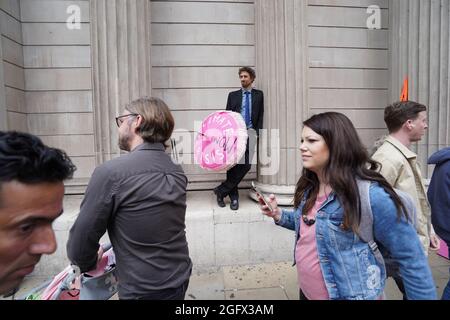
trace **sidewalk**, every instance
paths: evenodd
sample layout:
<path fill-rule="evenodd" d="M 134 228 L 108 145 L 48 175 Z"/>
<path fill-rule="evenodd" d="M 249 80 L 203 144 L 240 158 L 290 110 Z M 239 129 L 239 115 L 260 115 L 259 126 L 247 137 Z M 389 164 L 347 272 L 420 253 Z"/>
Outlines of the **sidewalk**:
<path fill-rule="evenodd" d="M 212 192 L 189 192 L 188 197 L 188 205 L 186 222 L 188 237 L 194 268 L 186 296 L 186 300 L 298 300 L 297 270 L 292 265 L 293 233 L 273 225 L 271 221 L 260 216 L 255 202 L 246 196 L 246 190 L 241 191 L 240 210 L 231 211 L 227 200 L 227 208 L 217 208 Z M 82 197 L 72 196 L 65 199 L 65 213 L 55 224 L 59 248 L 56 254 L 42 259 L 35 272 L 27 277 L 16 297 L 20 297 L 59 272 L 68 262 L 65 256 L 65 243 L 66 235 L 77 214 Z M 437 288 L 438 297 L 440 297 L 449 277 L 450 261 L 430 252 L 429 261 Z M 386 289 L 387 299 L 402 300 L 401 295 L 392 279 L 389 278 Z M 263 248 L 270 245 L 273 252 L 270 257 L 259 258 Z M 234 257 L 226 257 L 234 252 Z M 246 249 L 249 253 L 243 254 Z"/>
<path fill-rule="evenodd" d="M 213 268 L 199 271 L 194 268 L 193 273 L 190 279 L 190 284 L 186 296 L 186 300 L 298 300 L 298 290 L 296 268 L 291 266 L 291 261 L 287 262 L 270 263 L 240 266 L 229 266 Z M 434 253 L 430 253 L 430 264 L 437 289 L 439 299 L 448 280 L 449 273 L 450 262 Z M 39 277 L 29 276 L 25 280 L 20 290 L 15 297 L 20 297 L 49 278 L 45 277 Z M 389 300 L 402 300 L 402 295 L 398 290 L 393 280 L 388 279 L 386 289 L 386 295 Z M 111 299 L 116 300 L 117 296 Z"/>
<path fill-rule="evenodd" d="M 292 267 L 291 261 L 287 262 L 271 263 L 254 265 L 223 267 L 207 272 L 194 272 L 191 278 L 186 300 L 264 300 L 268 299 L 273 300 L 298 300 L 299 296 L 298 292 L 297 275 L 296 267 Z M 450 261 L 437 255 L 431 251 L 429 259 L 437 290 L 437 295 L 440 298 L 449 278 L 449 273 Z M 398 289 L 394 281 L 390 278 L 387 282 L 386 289 L 386 295 L 388 300 L 402 300 L 402 295 Z"/>

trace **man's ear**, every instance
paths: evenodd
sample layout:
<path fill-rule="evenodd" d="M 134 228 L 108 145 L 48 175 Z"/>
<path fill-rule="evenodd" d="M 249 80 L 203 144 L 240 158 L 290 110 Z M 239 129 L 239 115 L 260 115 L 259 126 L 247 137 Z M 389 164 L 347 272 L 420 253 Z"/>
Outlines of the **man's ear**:
<path fill-rule="evenodd" d="M 139 116 L 136 116 L 137 121 L 136 123 L 138 127 L 140 127 L 143 121 L 143 119 L 141 115 L 137 115 Z"/>
<path fill-rule="evenodd" d="M 414 127 L 413 121 L 409 119 L 409 121 L 408 119 L 405 123 L 406 128 L 410 130 L 412 130 Z"/>
<path fill-rule="evenodd" d="M 139 133 L 141 125 L 142 125 L 143 119 L 141 115 L 137 115 L 136 117 L 135 128 L 135 132 L 138 133 Z"/>

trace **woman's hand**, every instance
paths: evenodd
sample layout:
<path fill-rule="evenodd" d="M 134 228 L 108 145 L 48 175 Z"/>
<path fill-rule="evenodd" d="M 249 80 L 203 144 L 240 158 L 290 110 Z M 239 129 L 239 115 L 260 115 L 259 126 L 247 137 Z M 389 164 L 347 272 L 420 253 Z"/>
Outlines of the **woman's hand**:
<path fill-rule="evenodd" d="M 440 249 L 440 240 L 437 236 L 436 234 L 431 234 L 430 237 L 430 250 L 436 251 Z"/>
<path fill-rule="evenodd" d="M 271 194 L 268 200 L 269 205 L 272 207 L 272 212 L 269 207 L 269 206 L 266 205 L 264 200 L 262 196 L 258 193 L 257 194 L 258 202 L 260 206 L 262 213 L 267 216 L 273 218 L 275 222 L 279 222 L 281 218 L 281 214 L 282 214 L 281 210 L 278 206 L 275 195 Z"/>

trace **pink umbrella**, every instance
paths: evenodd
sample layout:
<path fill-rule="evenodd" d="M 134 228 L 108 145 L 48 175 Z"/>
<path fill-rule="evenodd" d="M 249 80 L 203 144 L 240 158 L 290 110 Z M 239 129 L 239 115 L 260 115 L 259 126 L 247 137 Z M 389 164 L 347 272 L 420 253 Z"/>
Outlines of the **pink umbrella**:
<path fill-rule="evenodd" d="M 115 255 L 110 244 L 103 244 L 102 246 L 104 251 L 102 257 L 98 262 L 94 270 L 80 274 L 78 267 L 70 265 L 68 266 L 51 280 L 46 282 L 33 290 L 22 299 L 27 300 L 107 300 L 117 292 L 117 279 L 115 273 Z"/>
<path fill-rule="evenodd" d="M 245 153 L 248 136 L 246 126 L 243 118 L 239 113 L 228 111 L 221 111 L 210 114 L 202 123 L 200 131 L 197 136 L 195 143 L 195 155 L 196 163 L 200 165 L 203 169 L 214 171 L 221 171 L 230 169 L 238 163 Z"/>

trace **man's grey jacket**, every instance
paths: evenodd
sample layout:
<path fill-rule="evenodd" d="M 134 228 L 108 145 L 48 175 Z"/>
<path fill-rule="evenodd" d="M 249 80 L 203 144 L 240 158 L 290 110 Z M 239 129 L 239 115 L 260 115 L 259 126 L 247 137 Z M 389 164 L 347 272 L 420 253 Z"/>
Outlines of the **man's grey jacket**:
<path fill-rule="evenodd" d="M 71 230 L 67 246 L 67 251 L 70 261 L 79 266 L 82 272 L 93 269 L 96 263 L 100 239 L 107 230 L 116 256 L 116 268 L 119 284 L 119 299 L 139 299 L 151 290 L 161 290 L 180 287 L 190 278 L 192 264 L 189 254 L 185 231 L 186 193 L 187 179 L 180 165 L 173 163 L 162 144 L 143 143 L 128 154 L 107 162 L 96 168 L 90 181 L 80 208 L 80 213 Z"/>

